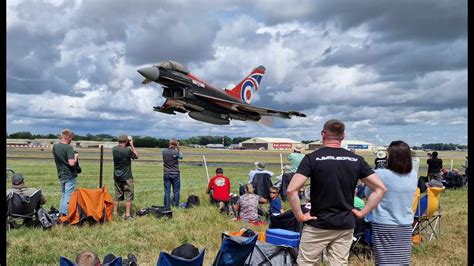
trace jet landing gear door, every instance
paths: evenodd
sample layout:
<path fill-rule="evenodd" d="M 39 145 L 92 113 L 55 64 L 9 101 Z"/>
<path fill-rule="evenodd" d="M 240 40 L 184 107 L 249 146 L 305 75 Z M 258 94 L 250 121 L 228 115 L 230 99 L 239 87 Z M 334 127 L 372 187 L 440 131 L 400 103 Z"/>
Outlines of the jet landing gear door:
<path fill-rule="evenodd" d="M 168 99 L 176 99 L 174 100 L 184 99 L 186 96 L 186 92 L 185 88 L 177 87 L 173 87 L 175 88 L 164 88 L 162 96 Z"/>

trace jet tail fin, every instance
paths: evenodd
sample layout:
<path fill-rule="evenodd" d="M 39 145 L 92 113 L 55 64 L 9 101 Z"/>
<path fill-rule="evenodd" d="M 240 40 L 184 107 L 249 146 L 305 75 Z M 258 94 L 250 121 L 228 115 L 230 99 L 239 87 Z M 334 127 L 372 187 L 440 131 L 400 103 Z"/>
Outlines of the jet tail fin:
<path fill-rule="evenodd" d="M 259 85 L 265 73 L 265 66 L 259 66 L 253 70 L 250 74 L 232 89 L 226 89 L 225 92 L 229 95 L 240 100 L 245 103 L 250 104 L 252 96 L 253 90 L 258 91 Z"/>

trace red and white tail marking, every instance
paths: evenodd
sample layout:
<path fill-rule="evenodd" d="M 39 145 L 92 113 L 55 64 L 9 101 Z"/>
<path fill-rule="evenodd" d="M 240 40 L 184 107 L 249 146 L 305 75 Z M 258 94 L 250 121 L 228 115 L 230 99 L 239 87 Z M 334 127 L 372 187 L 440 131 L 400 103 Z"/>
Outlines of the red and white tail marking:
<path fill-rule="evenodd" d="M 250 104 L 252 96 L 252 89 L 258 92 L 259 85 L 265 73 L 265 67 L 261 66 L 256 68 L 244 79 L 232 89 L 228 90 L 225 90 L 227 94 L 244 102 Z"/>

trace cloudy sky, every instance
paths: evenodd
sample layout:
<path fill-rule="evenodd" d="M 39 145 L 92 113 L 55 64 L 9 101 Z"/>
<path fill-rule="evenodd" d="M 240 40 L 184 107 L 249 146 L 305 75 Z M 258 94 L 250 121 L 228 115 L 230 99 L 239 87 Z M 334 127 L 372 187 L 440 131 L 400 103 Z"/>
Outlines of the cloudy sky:
<path fill-rule="evenodd" d="M 113 134 L 127 133 L 131 135 L 186 138 L 191 136 L 208 135 L 286 137 L 298 140 L 320 139 L 320 131 L 325 121 L 334 117 L 346 122 L 346 139 L 357 139 L 379 144 L 389 144 L 392 140 L 401 139 L 412 145 L 427 143 L 449 143 L 467 144 L 467 0 L 413 1 L 318 1 L 312 0 L 282 1 L 74 1 L 64 0 L 25 1 L 7 0 L 7 133 L 29 131 L 36 134 L 59 133 L 65 126 L 80 134 Z M 194 74 L 219 88 L 232 87 L 257 66 L 265 65 L 266 72 L 257 95 L 251 103 L 263 107 L 304 112 L 308 117 L 288 120 L 274 118 L 271 127 L 253 122 L 232 121 L 229 126 L 217 126 L 193 120 L 185 114 L 169 115 L 151 111 L 164 102 L 160 84 L 141 85 L 142 77 L 135 70 L 165 60 L 173 60 L 183 63 Z"/>

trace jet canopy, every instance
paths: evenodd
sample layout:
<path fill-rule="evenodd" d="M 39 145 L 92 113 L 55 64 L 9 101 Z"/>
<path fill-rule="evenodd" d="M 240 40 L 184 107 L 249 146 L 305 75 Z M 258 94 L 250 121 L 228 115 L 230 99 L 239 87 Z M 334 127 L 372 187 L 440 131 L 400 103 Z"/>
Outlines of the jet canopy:
<path fill-rule="evenodd" d="M 190 72 L 186 67 L 179 63 L 174 61 L 169 60 L 167 61 L 163 61 L 158 63 L 156 66 L 171 70 L 180 72 L 187 75 L 187 74 L 191 73 Z"/>

